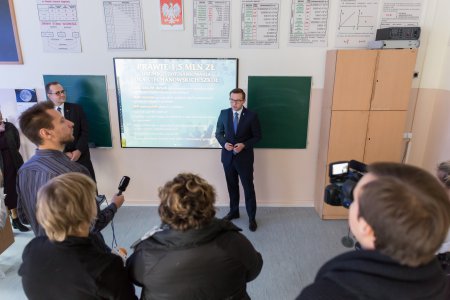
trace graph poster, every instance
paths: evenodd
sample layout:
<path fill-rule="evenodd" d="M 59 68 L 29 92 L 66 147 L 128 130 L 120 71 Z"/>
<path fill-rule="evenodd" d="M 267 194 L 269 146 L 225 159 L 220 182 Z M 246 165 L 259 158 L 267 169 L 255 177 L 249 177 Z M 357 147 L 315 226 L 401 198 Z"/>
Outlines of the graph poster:
<path fill-rule="evenodd" d="M 378 19 L 378 14 L 379 0 L 341 0 L 340 4 L 337 28 L 336 48 L 365 48 L 368 46 L 368 42 L 374 40 L 376 34 Z"/>

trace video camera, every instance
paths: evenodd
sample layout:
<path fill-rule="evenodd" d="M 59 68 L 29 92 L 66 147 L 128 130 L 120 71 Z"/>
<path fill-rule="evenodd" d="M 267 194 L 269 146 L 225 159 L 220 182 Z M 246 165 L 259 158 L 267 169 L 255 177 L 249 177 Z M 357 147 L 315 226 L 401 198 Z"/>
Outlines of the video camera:
<path fill-rule="evenodd" d="M 330 184 L 325 189 L 324 200 L 327 204 L 335 206 L 342 206 L 348 209 L 353 200 L 353 190 L 357 183 L 367 171 L 367 165 L 361 162 L 354 160 L 348 161 L 340 161 L 329 164 L 329 170 Z"/>

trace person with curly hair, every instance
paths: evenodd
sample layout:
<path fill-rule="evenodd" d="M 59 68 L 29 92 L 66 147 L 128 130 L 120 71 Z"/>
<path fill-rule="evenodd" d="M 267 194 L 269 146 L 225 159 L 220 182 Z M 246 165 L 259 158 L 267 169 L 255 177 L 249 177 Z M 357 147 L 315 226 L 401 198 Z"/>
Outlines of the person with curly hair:
<path fill-rule="evenodd" d="M 162 222 L 160 226 L 148 233 L 133 245 L 134 252 L 127 261 L 127 266 L 130 275 L 136 285 L 142 287 L 141 299 L 249 299 L 246 289 L 246 283 L 255 279 L 261 271 L 263 262 L 261 254 L 256 251 L 248 239 L 238 231 L 242 231 L 228 220 L 215 218 L 216 212 L 214 206 L 216 198 L 215 189 L 205 180 L 197 175 L 189 173 L 181 173 L 159 189 L 159 197 L 161 201 L 158 211 Z"/>

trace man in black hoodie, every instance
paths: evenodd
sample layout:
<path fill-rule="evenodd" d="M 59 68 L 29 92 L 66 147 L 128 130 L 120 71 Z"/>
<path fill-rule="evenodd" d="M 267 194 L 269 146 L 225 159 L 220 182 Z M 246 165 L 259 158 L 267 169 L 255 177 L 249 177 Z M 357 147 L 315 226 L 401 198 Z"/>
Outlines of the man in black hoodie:
<path fill-rule="evenodd" d="M 361 245 L 363 250 L 345 253 L 334 258 L 325 264 L 319 271 L 314 282 L 303 290 L 297 299 L 306 300 L 311 299 L 318 300 L 323 299 L 344 300 L 359 299 L 408 299 L 431 299 L 435 300 L 446 299 L 447 280 L 435 256 L 437 250 L 445 239 L 450 223 L 450 203 L 444 189 L 432 175 L 416 167 L 394 163 L 376 163 L 369 166 L 368 172 L 358 183 L 354 191 L 354 199 L 349 212 L 349 224 L 352 232 Z"/>

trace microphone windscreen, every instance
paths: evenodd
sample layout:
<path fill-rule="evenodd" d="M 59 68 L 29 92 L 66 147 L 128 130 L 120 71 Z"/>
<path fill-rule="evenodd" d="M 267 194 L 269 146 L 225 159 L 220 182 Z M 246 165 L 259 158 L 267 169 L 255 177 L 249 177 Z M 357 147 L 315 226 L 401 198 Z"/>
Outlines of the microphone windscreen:
<path fill-rule="evenodd" d="M 130 177 L 126 176 L 123 176 L 120 182 L 118 187 L 119 191 L 123 192 L 124 191 L 125 191 L 130 181 Z"/>

